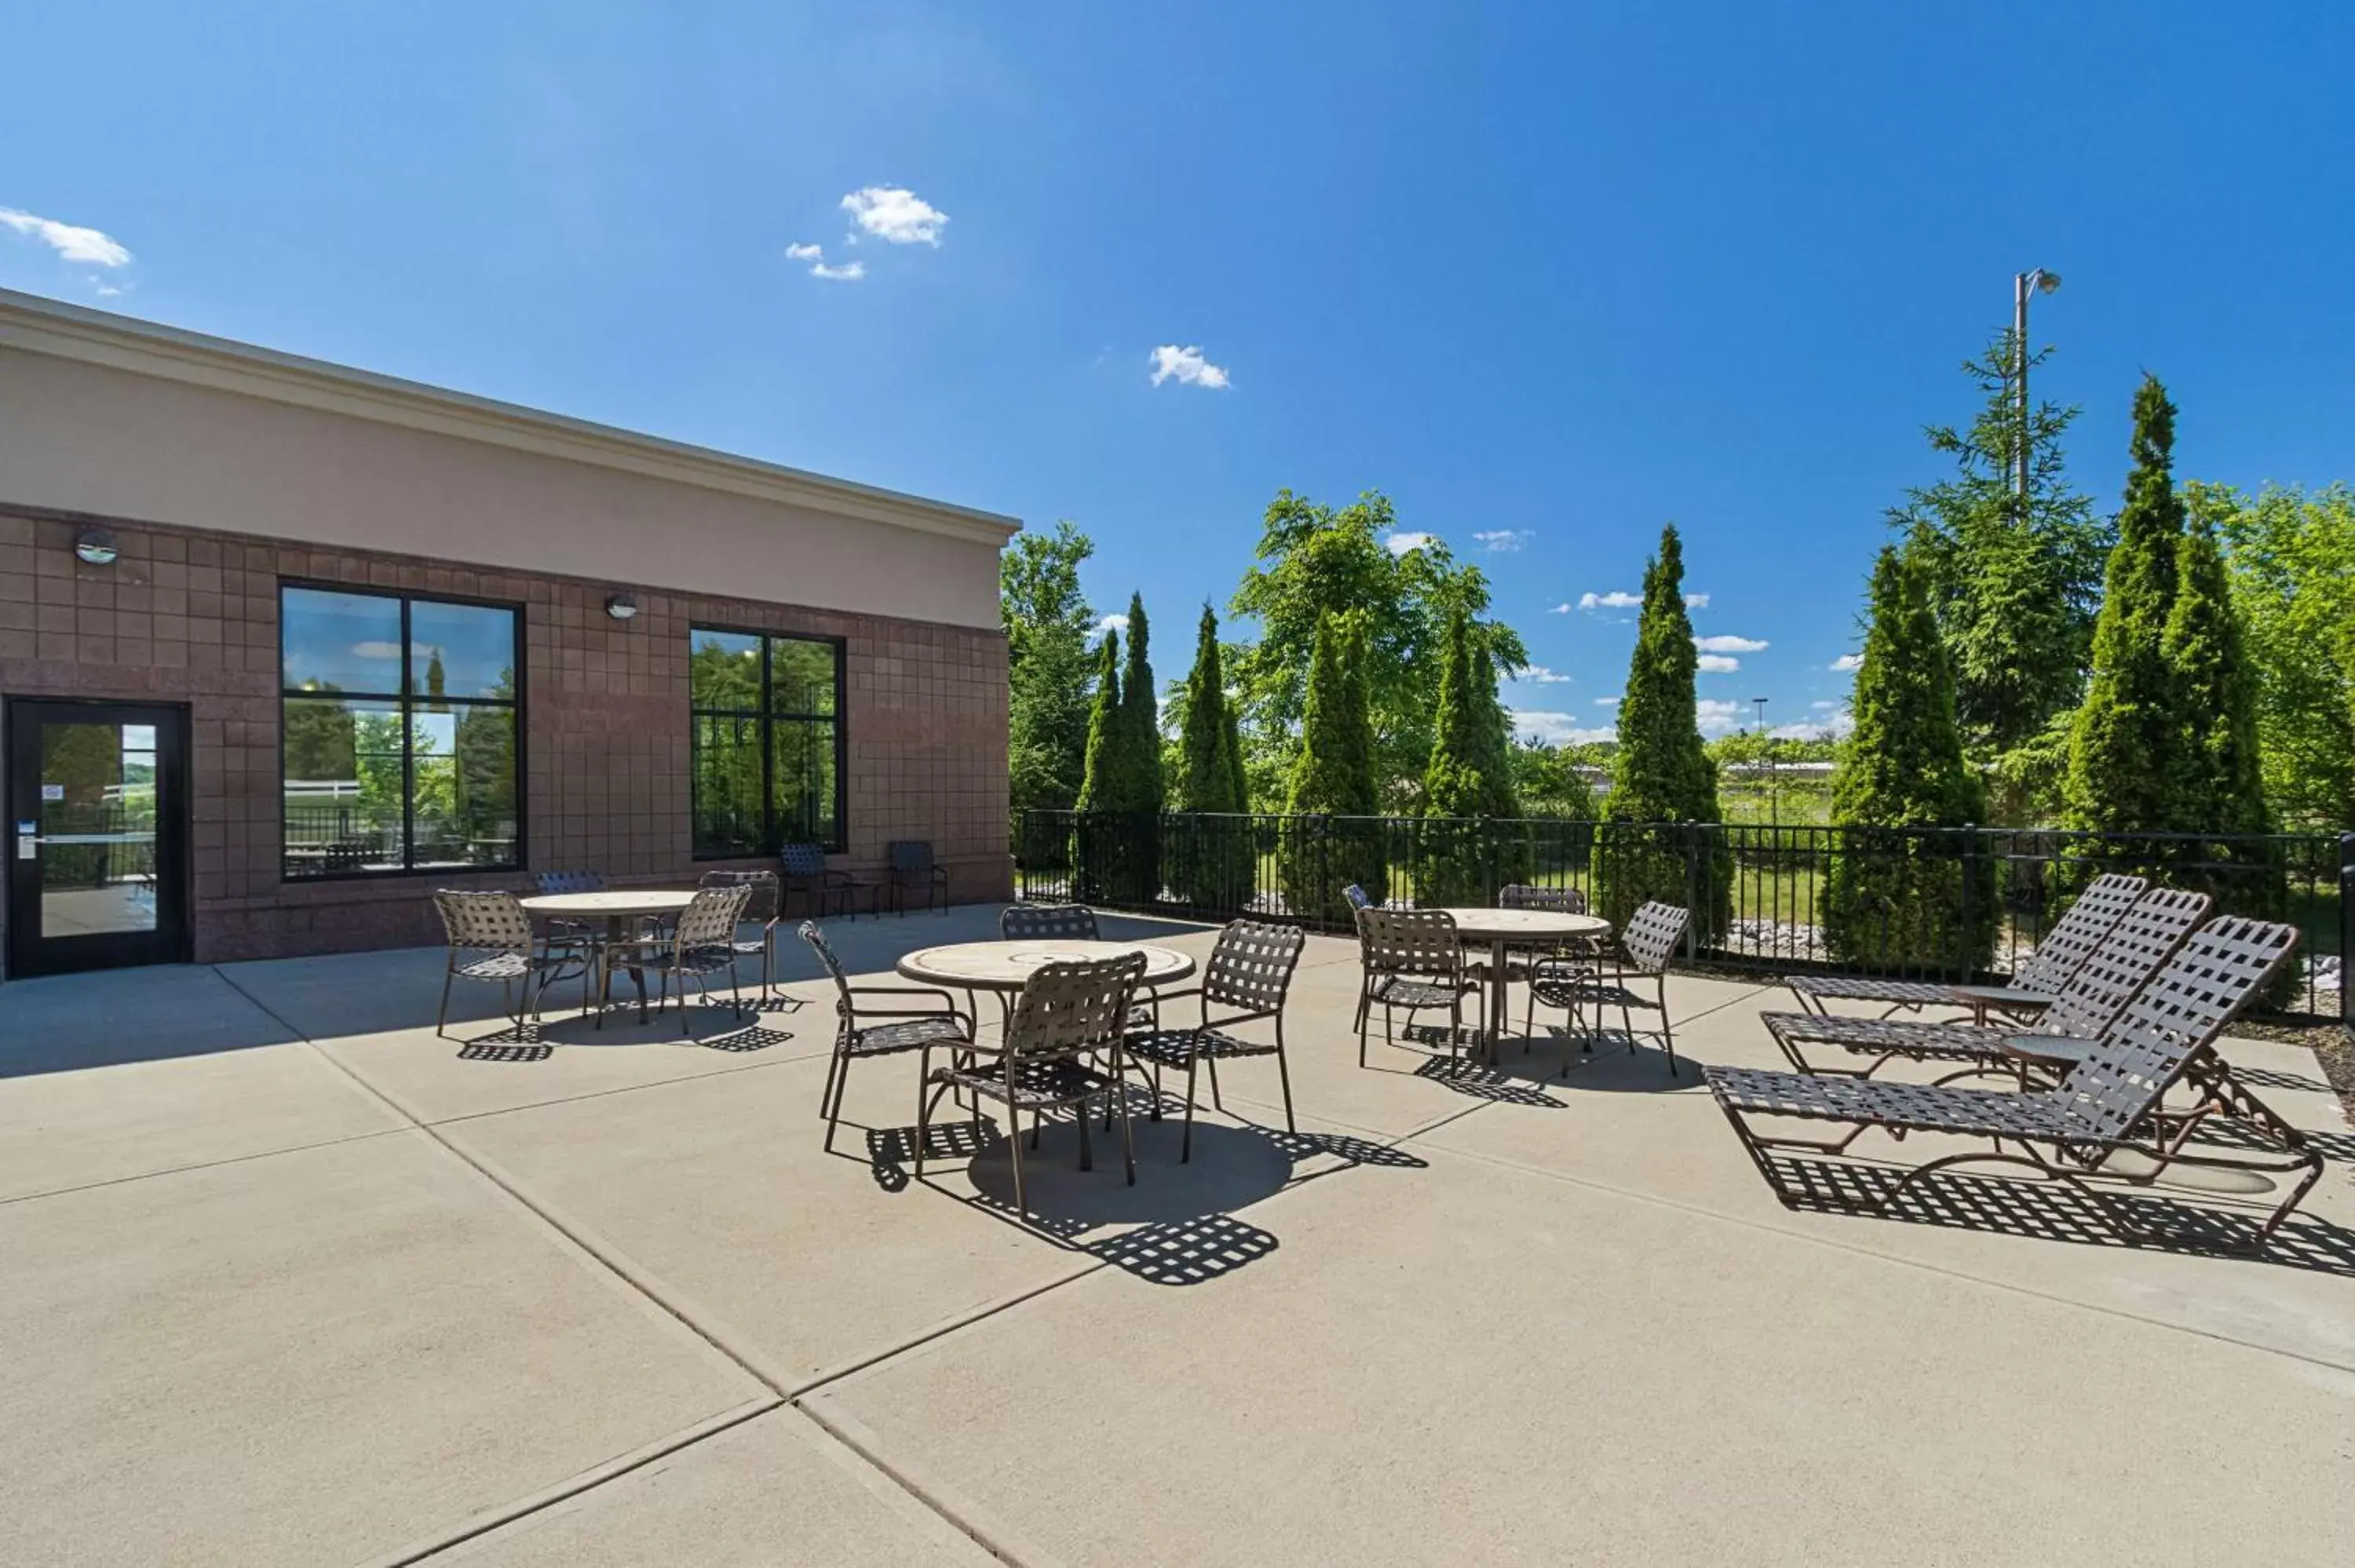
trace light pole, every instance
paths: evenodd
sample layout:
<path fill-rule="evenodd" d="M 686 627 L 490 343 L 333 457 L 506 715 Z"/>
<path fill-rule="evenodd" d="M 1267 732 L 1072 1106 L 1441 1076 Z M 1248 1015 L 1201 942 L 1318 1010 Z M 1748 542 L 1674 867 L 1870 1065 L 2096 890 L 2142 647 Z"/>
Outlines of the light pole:
<path fill-rule="evenodd" d="M 1754 705 L 1754 718 L 1753 732 L 1761 740 L 1761 753 L 1764 758 L 1768 770 L 1769 789 L 1769 824 L 1778 823 L 1774 763 L 1770 742 L 1764 737 L 1764 715 L 1769 699 L 1764 695 L 1752 698 Z"/>
<path fill-rule="evenodd" d="M 2039 268 L 2015 275 L 2015 312 L 2014 334 L 2017 409 L 2019 427 L 2015 456 L 2015 484 L 2019 517 L 2024 525 L 2028 515 L 2030 479 L 2030 432 L 2028 319 L 2030 292 L 2052 293 L 2062 282 L 2059 274 Z"/>

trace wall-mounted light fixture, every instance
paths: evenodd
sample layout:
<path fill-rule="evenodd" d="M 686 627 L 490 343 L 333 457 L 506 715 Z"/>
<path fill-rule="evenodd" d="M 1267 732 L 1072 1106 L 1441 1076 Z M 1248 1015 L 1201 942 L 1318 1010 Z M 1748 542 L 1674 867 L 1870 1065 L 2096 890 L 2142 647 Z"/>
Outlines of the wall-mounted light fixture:
<path fill-rule="evenodd" d="M 78 559 L 86 564 L 98 567 L 110 566 L 118 560 L 119 549 L 117 541 L 112 531 L 96 527 L 85 527 L 77 534 L 74 544 L 74 550 Z"/>
<path fill-rule="evenodd" d="M 614 620 L 628 621 L 638 613 L 638 605 L 634 594 L 628 592 L 617 592 L 609 596 L 605 602 L 605 612 Z"/>

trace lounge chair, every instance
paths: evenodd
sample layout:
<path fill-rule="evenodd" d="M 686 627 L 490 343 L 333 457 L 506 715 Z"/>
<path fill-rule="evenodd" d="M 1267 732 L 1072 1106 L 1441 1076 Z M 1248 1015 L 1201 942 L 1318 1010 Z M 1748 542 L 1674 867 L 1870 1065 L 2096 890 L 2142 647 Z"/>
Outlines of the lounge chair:
<path fill-rule="evenodd" d="M 1881 979 L 1846 974 L 1792 974 L 1782 978 L 1803 1010 L 1823 1013 L 1828 1001 L 1842 1000 L 1888 1005 L 1884 1018 L 1901 1010 L 1951 1005 L 1969 1008 L 1978 1022 L 1991 1012 L 2025 1021 L 2048 1007 L 2070 976 L 2083 964 L 2100 940 L 2126 913 L 2147 888 L 2145 878 L 2107 873 L 2090 884 L 2003 986 L 1970 985 L 1932 980 Z"/>
<path fill-rule="evenodd" d="M 1973 1163 L 2018 1164 L 2101 1200 L 2100 1182 L 2147 1188 L 2179 1166 L 2301 1176 L 2257 1230 L 2259 1242 L 2271 1235 L 2323 1174 L 2323 1158 L 2296 1129 L 2275 1126 L 2278 1151 L 2186 1147 L 2204 1118 L 2224 1107 L 2206 1103 L 2186 1114 L 2164 1111 L 2162 1098 L 2210 1049 L 2232 1016 L 2288 960 L 2299 939 L 2292 926 L 2227 916 L 2212 919 L 2190 936 L 2082 1054 L 2057 1087 L 2026 1093 L 1709 1065 L 1704 1075 L 1717 1102 L 1765 1180 L 1787 1207 L 1821 1200 L 1859 1213 L 1882 1213 L 1912 1186 L 1936 1171 Z M 1843 1158 L 1861 1136 L 1876 1128 L 1900 1138 L 1914 1132 L 1987 1139 L 1994 1147 L 1945 1155 L 1911 1169 L 1877 1200 L 1860 1196 L 1850 1183 L 1826 1192 L 1792 1186 L 1774 1167 L 1777 1150 Z M 1849 1124 L 1853 1130 L 1834 1140 L 1763 1135 L 1751 1122 L 1759 1116 Z M 2112 1160 L 2122 1150 L 2138 1158 Z"/>
<path fill-rule="evenodd" d="M 2161 888 L 2144 895 L 2103 938 L 2093 954 L 2063 984 L 2053 1003 L 2033 1025 L 2003 1027 L 1802 1012 L 1765 1012 L 1761 1019 L 1793 1065 L 1803 1072 L 1870 1077 L 1891 1061 L 1949 1061 L 1972 1065 L 1973 1072 L 1991 1063 L 2019 1074 L 2025 1063 L 2005 1052 L 2005 1041 L 2020 1035 L 2094 1039 L 2162 967 L 2209 911 L 2211 901 L 2206 895 Z M 1806 1051 L 1806 1046 L 1829 1047 L 1871 1059 L 1863 1066 Z"/>

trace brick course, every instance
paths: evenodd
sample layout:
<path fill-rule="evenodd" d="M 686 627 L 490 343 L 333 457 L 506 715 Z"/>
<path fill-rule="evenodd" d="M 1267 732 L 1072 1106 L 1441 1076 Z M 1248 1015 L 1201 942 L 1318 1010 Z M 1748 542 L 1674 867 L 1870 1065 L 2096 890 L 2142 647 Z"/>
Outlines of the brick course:
<path fill-rule="evenodd" d="M 0 512 L 0 695 L 185 703 L 191 715 L 195 958 L 203 962 L 426 943 L 441 939 L 426 894 L 435 885 L 525 886 L 527 876 L 437 874 L 293 884 L 281 879 L 278 588 L 284 578 L 494 599 L 523 606 L 526 851 L 534 868 L 593 868 L 617 882 L 690 885 L 698 872 L 728 863 L 694 861 L 689 840 L 688 634 L 693 624 L 835 637 L 846 640 L 847 852 L 835 864 L 875 871 L 891 839 L 930 839 L 960 902 L 1008 897 L 1007 651 L 997 632 L 369 553 L 325 549 L 169 527 L 109 522 L 121 551 L 112 567 L 86 567 L 72 555 L 76 521 Z M 602 609 L 608 594 L 627 587 L 641 607 L 632 621 L 614 621 Z"/>

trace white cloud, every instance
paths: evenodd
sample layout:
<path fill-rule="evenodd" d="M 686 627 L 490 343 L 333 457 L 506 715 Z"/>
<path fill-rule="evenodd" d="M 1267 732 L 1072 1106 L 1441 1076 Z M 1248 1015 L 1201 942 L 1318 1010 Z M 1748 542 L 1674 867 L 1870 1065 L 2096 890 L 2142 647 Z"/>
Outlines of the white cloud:
<path fill-rule="evenodd" d="M 1570 682 L 1574 678 L 1568 674 L 1556 672 L 1543 666 L 1534 664 L 1524 667 L 1508 677 L 1511 682 L 1524 683 L 1562 683 Z"/>
<path fill-rule="evenodd" d="M 1689 609 L 1707 609 L 1710 602 L 1710 594 L 1707 592 L 1695 592 L 1684 594 L 1684 602 Z"/>
<path fill-rule="evenodd" d="M 1594 705 L 1605 707 L 1615 707 L 1621 703 L 1622 699 L 1620 695 L 1608 695 L 1593 698 Z"/>
<path fill-rule="evenodd" d="M 126 266 L 133 260 L 132 253 L 119 242 L 99 229 L 71 225 L 16 209 L 0 207 L 0 226 L 40 240 L 64 260 L 113 268 Z"/>
<path fill-rule="evenodd" d="M 937 247 L 941 241 L 941 230 L 950 220 L 950 217 L 902 187 L 868 186 L 842 197 L 840 208 L 852 216 L 859 229 L 894 244 L 922 243 Z"/>
<path fill-rule="evenodd" d="M 1863 661 L 1859 653 L 1849 653 L 1838 657 L 1828 667 L 1832 672 L 1838 673 L 1852 672 L 1859 668 Z"/>
<path fill-rule="evenodd" d="M 1100 640 L 1106 632 L 1126 630 L 1128 627 L 1128 617 L 1124 613 L 1108 613 L 1101 618 L 1091 634 L 1092 640 Z"/>
<path fill-rule="evenodd" d="M 1426 532 L 1394 532 L 1385 536 L 1383 542 L 1386 548 L 1394 556 L 1401 556 L 1413 551 L 1428 547 L 1439 542 L 1436 535 Z"/>
<path fill-rule="evenodd" d="M 1820 700 L 1809 704 L 1812 710 L 1819 712 L 1833 712 L 1841 710 L 1842 705 L 1833 701 Z"/>
<path fill-rule="evenodd" d="M 1724 655 L 1705 653 L 1699 656 L 1697 662 L 1698 670 L 1702 673 L 1721 673 L 1737 672 L 1741 667 L 1739 659 Z"/>
<path fill-rule="evenodd" d="M 1581 726 L 1572 715 L 1556 712 L 1508 709 L 1508 715 L 1517 736 L 1550 746 L 1612 740 L 1616 737 L 1615 726 Z"/>
<path fill-rule="evenodd" d="M 1599 608 L 1622 609 L 1639 607 L 1643 601 L 1640 595 L 1620 590 L 1600 594 L 1590 591 L 1582 594 L 1578 602 L 1578 609 L 1590 611 Z"/>
<path fill-rule="evenodd" d="M 1512 552 L 1520 550 L 1528 541 L 1535 537 L 1535 530 L 1507 530 L 1476 531 L 1471 536 L 1491 552 Z"/>
<path fill-rule="evenodd" d="M 1550 614 L 1562 615 L 1570 613 L 1574 607 L 1570 602 L 1563 602 L 1550 609 L 1544 612 Z"/>
<path fill-rule="evenodd" d="M 1166 344 L 1152 349 L 1151 384 L 1157 387 L 1173 378 L 1181 384 L 1224 390 L 1230 384 L 1229 373 L 1225 368 L 1208 362 L 1199 347 Z"/>
<path fill-rule="evenodd" d="M 823 247 L 813 243 L 798 242 L 786 247 L 784 253 L 789 260 L 810 262 L 809 272 L 811 276 L 826 281 L 858 281 L 866 275 L 863 261 L 854 260 L 847 263 L 831 265 L 825 262 Z"/>
<path fill-rule="evenodd" d="M 1743 638 L 1739 636 L 1720 634 L 1692 639 L 1696 649 L 1705 652 L 1728 653 L 1755 652 L 1765 650 L 1770 645 L 1766 641 Z"/>
<path fill-rule="evenodd" d="M 1698 729 L 1705 736 L 1720 736 L 1732 733 L 1738 727 L 1742 705 L 1732 700 L 1701 699 L 1697 702 Z"/>

